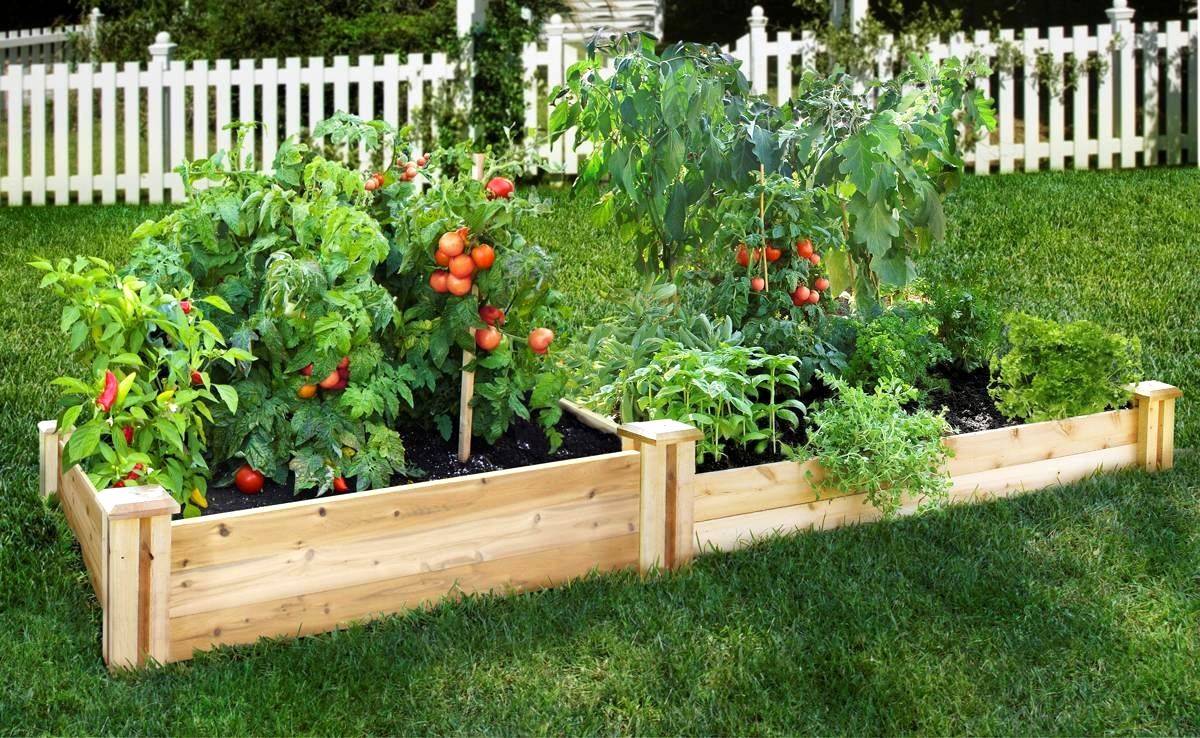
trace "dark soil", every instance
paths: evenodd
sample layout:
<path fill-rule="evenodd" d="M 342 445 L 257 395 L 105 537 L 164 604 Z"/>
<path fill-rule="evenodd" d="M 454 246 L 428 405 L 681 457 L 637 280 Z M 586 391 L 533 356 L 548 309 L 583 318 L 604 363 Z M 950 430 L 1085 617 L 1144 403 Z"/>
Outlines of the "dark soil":
<path fill-rule="evenodd" d="M 930 392 L 925 406 L 934 411 L 945 410 L 945 417 L 955 434 L 967 433 L 1016 425 L 1017 421 L 1007 419 L 1000 413 L 988 391 L 989 373 L 985 368 L 969 373 L 951 367 L 944 367 L 936 372 L 936 376 L 947 381 L 948 387 Z"/>
<path fill-rule="evenodd" d="M 619 451 L 621 443 L 617 437 L 585 426 L 569 413 L 565 413 L 557 426 L 564 439 L 560 448 L 551 455 L 548 441 L 536 423 L 517 419 L 506 434 L 491 447 L 478 438 L 474 439 L 471 458 L 464 464 L 457 460 L 457 437 L 445 441 L 438 432 L 413 429 L 401 430 L 409 466 L 420 469 L 423 475 L 419 477 L 398 477 L 392 480 L 393 485 L 447 478 L 590 456 Z M 312 491 L 295 494 L 290 485 L 278 485 L 268 480 L 260 494 L 245 496 L 232 487 L 210 488 L 208 496 L 209 506 L 205 514 L 264 507 L 317 497 Z"/>

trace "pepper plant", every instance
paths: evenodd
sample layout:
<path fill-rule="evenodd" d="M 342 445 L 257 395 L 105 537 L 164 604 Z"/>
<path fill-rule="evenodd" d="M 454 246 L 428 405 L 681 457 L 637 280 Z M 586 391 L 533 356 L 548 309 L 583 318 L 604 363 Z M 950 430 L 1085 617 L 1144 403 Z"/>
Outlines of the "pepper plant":
<path fill-rule="evenodd" d="M 709 239 L 717 226 L 712 211 L 714 188 L 722 185 L 738 167 L 727 155 L 730 122 L 726 110 L 726 95 L 748 96 L 749 86 L 734 60 L 714 45 L 676 43 L 657 53 L 653 36 L 634 32 L 603 41 L 598 33 L 587 46 L 587 57 L 568 69 L 549 122 L 553 141 L 576 128 L 577 143 L 590 142 L 594 150 L 583 160 L 578 182 L 592 185 L 608 177 L 612 185 L 602 195 L 596 211 L 598 223 L 615 221 L 623 238 L 636 244 L 635 264 L 642 275 L 674 274 L 688 249 Z M 616 58 L 611 73 L 603 69 L 604 57 Z"/>
<path fill-rule="evenodd" d="M 118 276 L 112 264 L 95 257 L 78 257 L 55 262 L 37 261 L 31 265 L 45 273 L 42 282 L 64 301 L 60 325 L 77 364 L 83 368 L 82 377 L 64 376 L 53 380 L 67 399 L 57 419 L 58 433 L 70 434 L 63 461 L 69 465 L 83 462 L 91 481 L 99 488 L 144 484 L 159 484 L 184 505 L 185 516 L 197 515 L 205 502 L 209 468 L 205 457 L 219 401 L 230 414 L 238 411 L 238 394 L 233 386 L 213 381 L 236 363 L 252 361 L 252 355 L 243 349 L 227 346 L 219 328 L 205 316 L 205 306 L 226 313 L 231 310 L 222 298 L 211 294 L 194 301 L 186 290 L 169 293 L 132 275 Z"/>

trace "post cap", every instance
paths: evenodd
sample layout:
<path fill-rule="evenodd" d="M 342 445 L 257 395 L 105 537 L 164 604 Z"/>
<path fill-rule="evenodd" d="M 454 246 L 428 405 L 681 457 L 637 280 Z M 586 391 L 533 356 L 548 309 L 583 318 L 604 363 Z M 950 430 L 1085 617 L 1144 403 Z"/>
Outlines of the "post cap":
<path fill-rule="evenodd" d="M 634 439 L 640 442 L 657 446 L 703 439 L 703 433 L 698 429 L 688 424 L 673 420 L 667 419 L 627 423 L 620 426 L 617 432 L 622 436 Z"/>
<path fill-rule="evenodd" d="M 141 518 L 162 515 L 174 515 L 180 511 L 180 504 L 160 486 L 155 485 L 138 486 L 106 489 L 98 493 L 97 499 L 109 519 Z"/>
<path fill-rule="evenodd" d="M 1160 400 L 1180 398 L 1183 394 L 1181 390 L 1174 386 L 1155 380 L 1149 380 L 1126 386 L 1128 390 L 1132 392 L 1135 397 L 1146 400 Z"/>

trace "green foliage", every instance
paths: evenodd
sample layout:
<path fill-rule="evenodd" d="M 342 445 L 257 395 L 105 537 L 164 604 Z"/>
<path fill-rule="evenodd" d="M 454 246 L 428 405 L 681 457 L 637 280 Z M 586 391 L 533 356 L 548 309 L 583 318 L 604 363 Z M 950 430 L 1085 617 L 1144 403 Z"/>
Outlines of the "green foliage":
<path fill-rule="evenodd" d="M 191 302 L 189 289 L 166 295 L 158 286 L 131 276 L 118 277 L 112 264 L 95 256 L 32 262 L 33 267 L 45 272 L 40 286 L 49 288 L 64 302 L 59 327 L 68 337 L 67 347 L 78 365 L 85 368 L 82 378 L 62 375 L 53 381 L 68 399 L 58 415 L 58 431 L 71 434 L 65 449 L 66 464 L 82 463 L 97 488 L 142 484 L 159 484 L 186 506 L 188 515 L 200 512 L 188 501 L 195 489 L 202 498 L 207 488 L 208 463 L 204 457 L 219 401 L 232 413 L 238 410 L 239 397 L 235 387 L 214 382 L 213 374 L 224 375 L 233 364 L 253 360 L 251 354 L 239 348 L 227 348 L 219 328 L 205 317 L 202 305 L 229 312 L 228 304 L 215 294 Z M 116 393 L 101 403 L 109 371 Z M 180 304 L 190 306 L 186 314 Z"/>
<path fill-rule="evenodd" d="M 595 148 L 580 167 L 579 181 L 588 186 L 608 177 L 611 183 L 596 209 L 596 225 L 615 222 L 623 240 L 635 244 L 635 262 L 641 274 L 673 273 L 689 247 L 707 240 L 715 229 L 713 187 L 726 179 L 731 166 L 727 156 L 728 122 L 725 95 L 749 95 L 749 85 L 733 60 L 715 47 L 676 43 L 659 53 L 651 36 L 629 33 L 601 43 L 598 34 L 588 46 L 588 57 L 569 68 L 549 122 L 553 141 L 575 127 L 577 143 L 590 142 Z M 602 72 L 605 57 L 615 57 L 615 72 Z"/>
<path fill-rule="evenodd" d="M 537 39 L 544 19 L 553 13 L 564 9 L 560 0 L 488 0 L 486 22 L 472 30 L 475 71 L 472 95 L 471 115 L 477 146 L 489 145 L 499 148 L 524 139 L 523 123 L 525 112 L 524 94 L 525 84 L 523 53 L 525 45 Z M 523 14 L 523 10 L 529 13 L 528 21 Z"/>
<path fill-rule="evenodd" d="M 806 73 L 793 100 L 794 111 L 770 138 L 764 135 L 758 146 L 767 162 L 777 161 L 811 186 L 821 187 L 828 193 L 835 214 L 840 216 L 849 258 L 843 277 L 835 280 L 835 288 L 851 286 L 861 309 L 868 313 L 876 308 L 881 285 L 904 286 L 916 277 L 916 261 L 944 239 L 945 219 L 941 198 L 957 185 L 963 165 L 959 152 L 959 124 L 970 130 L 995 126 L 991 101 L 972 85 L 976 76 L 988 74 L 985 66 L 950 59 L 939 66 L 924 58 L 913 58 L 904 72 L 886 83 L 866 85 L 844 72 L 825 77 Z"/>
<path fill-rule="evenodd" d="M 948 287 L 939 283 L 931 290 L 930 297 L 932 301 L 927 309 L 937 322 L 938 339 L 949 351 L 955 363 L 963 370 L 970 371 L 988 367 L 997 356 L 1001 345 L 1002 323 L 1000 312 L 992 301 L 978 297 L 974 293 L 964 289 Z"/>
<path fill-rule="evenodd" d="M 913 497 L 922 505 L 944 501 L 951 485 L 946 466 L 948 452 L 940 439 L 951 430 L 942 417 L 923 409 L 910 413 L 903 408 L 917 399 L 917 391 L 893 379 L 885 381 L 872 391 L 853 386 L 835 377 L 824 378 L 837 392 L 837 396 L 813 411 L 809 416 L 815 428 L 810 434 L 806 451 L 817 458 L 825 474 L 824 484 L 844 494 L 865 493 L 869 502 L 886 516 L 893 515 Z M 793 456 L 802 461 L 802 454 L 795 452 Z"/>
<path fill-rule="evenodd" d="M 352 3 L 341 0 L 259 0 L 250 4 L 233 0 L 191 0 L 187 2 L 130 0 L 79 0 L 77 7 L 84 16 L 97 4 L 104 13 L 99 42 L 99 56 L 105 61 L 144 61 L 156 33 L 167 30 L 178 45 L 177 59 L 205 59 L 271 58 L 403 53 L 453 49 L 455 45 L 455 3 L 451 0 L 361 0 Z"/>
<path fill-rule="evenodd" d="M 938 323 L 920 304 L 904 303 L 892 307 L 875 317 L 859 323 L 854 351 L 850 358 L 846 380 L 859 387 L 872 387 L 882 382 L 897 381 L 902 384 L 922 391 L 931 388 L 934 383 L 929 374 L 934 365 L 952 359 L 950 352 L 938 340 Z"/>
<path fill-rule="evenodd" d="M 746 446 L 761 454 L 768 449 L 779 451 L 783 429 L 799 427 L 805 407 L 798 398 L 807 380 L 802 374 L 802 361 L 795 356 L 766 354 L 761 348 L 721 345 L 712 350 L 690 349 L 668 339 L 648 363 L 602 389 L 595 400 L 602 404 L 611 404 L 628 394 L 634 396 L 639 417 L 646 419 L 673 419 L 693 425 L 704 433 L 704 438 L 697 442 L 697 460 L 702 462 L 707 458 L 722 459 L 730 446 Z"/>
<path fill-rule="evenodd" d="M 1107 332 L 1091 321 L 1061 323 L 1019 313 L 1009 316 L 1006 323 L 1009 348 L 1001 360 L 992 391 L 998 407 L 1006 416 L 1031 421 L 1059 419 L 1093 413 L 1123 406 L 1131 396 L 1125 386 L 1140 379 L 1141 344 L 1138 340 Z"/>

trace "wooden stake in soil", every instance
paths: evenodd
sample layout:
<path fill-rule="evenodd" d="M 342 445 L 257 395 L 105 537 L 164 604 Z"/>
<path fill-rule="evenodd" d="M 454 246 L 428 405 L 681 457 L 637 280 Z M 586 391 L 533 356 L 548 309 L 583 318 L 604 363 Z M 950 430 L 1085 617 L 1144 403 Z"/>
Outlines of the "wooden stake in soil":
<path fill-rule="evenodd" d="M 460 396 L 458 451 L 458 458 L 460 462 L 465 462 L 470 458 L 473 427 L 473 411 L 471 405 L 474 392 L 474 372 L 465 369 L 475 359 L 474 353 L 468 350 L 463 350 L 462 365 L 464 369 L 461 373 Z M 473 178 L 480 182 L 484 179 L 485 169 L 485 154 L 476 152 L 473 156 Z M 469 329 L 473 342 L 475 330 Z"/>
<path fill-rule="evenodd" d="M 764 291 L 769 290 L 769 275 L 767 267 L 766 251 L 767 247 L 765 219 L 765 166 L 760 164 L 760 184 L 762 188 L 760 191 L 760 224 L 762 228 L 763 239 L 759 250 L 764 282 Z"/>

